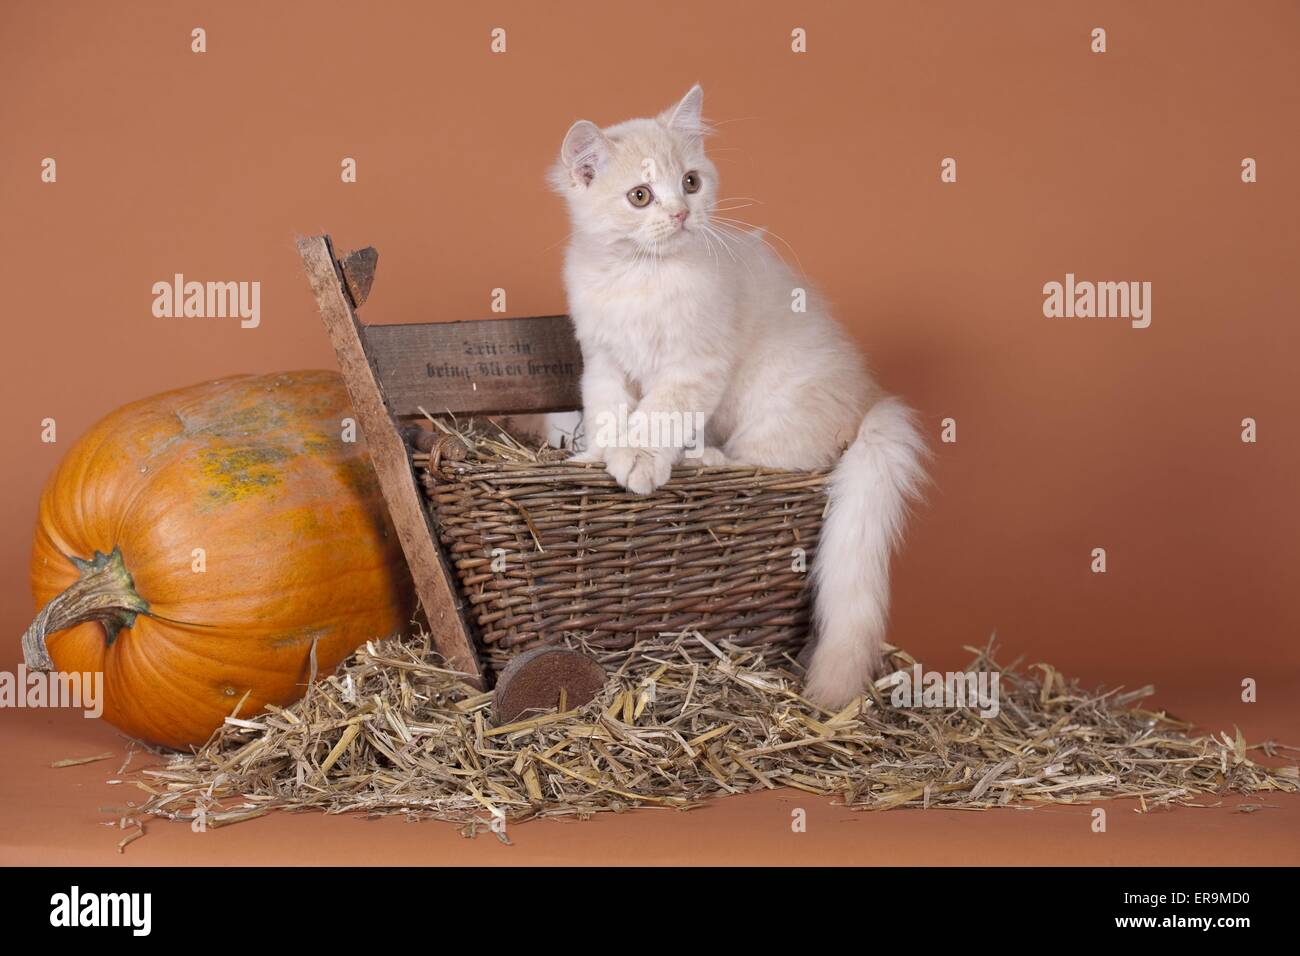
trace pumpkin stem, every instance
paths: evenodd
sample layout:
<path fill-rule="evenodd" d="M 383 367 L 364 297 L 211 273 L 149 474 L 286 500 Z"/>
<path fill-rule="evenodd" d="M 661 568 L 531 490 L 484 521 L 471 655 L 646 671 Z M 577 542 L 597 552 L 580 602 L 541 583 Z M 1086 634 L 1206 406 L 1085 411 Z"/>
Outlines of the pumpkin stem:
<path fill-rule="evenodd" d="M 135 592 L 133 579 L 126 568 L 119 548 L 115 547 L 109 555 L 96 551 L 90 561 L 70 556 L 82 577 L 43 607 L 22 638 L 25 666 L 31 670 L 50 671 L 55 668 L 47 646 L 47 635 L 93 620 L 101 621 L 106 634 L 106 642 L 111 645 L 122 628 L 132 627 L 138 614 L 148 612 L 148 603 Z"/>

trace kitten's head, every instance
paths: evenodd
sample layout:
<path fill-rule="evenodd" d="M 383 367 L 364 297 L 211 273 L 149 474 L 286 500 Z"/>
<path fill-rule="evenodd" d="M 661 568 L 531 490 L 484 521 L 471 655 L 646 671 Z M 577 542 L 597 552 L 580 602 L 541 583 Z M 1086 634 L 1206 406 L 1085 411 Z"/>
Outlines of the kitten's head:
<path fill-rule="evenodd" d="M 655 118 L 630 120 L 602 130 L 585 119 L 574 124 L 565 136 L 558 161 L 550 171 L 551 184 L 567 200 L 575 231 L 628 252 L 670 256 L 704 241 L 704 230 L 717 197 L 718 179 L 716 169 L 705 155 L 703 142 L 708 130 L 701 116 L 703 90 L 697 84 L 675 105 Z"/>

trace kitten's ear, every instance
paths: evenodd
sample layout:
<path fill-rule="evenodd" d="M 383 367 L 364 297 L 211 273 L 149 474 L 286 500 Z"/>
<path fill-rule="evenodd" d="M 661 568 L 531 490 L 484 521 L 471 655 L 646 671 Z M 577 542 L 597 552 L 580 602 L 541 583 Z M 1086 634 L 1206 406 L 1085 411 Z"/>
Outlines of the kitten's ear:
<path fill-rule="evenodd" d="M 666 114 L 668 127 L 689 136 L 701 136 L 708 132 L 702 116 L 703 94 L 702 87 L 697 83 L 687 93 L 678 104 Z"/>
<path fill-rule="evenodd" d="M 609 145 L 600 129 L 592 121 L 580 120 L 571 126 L 565 137 L 561 148 L 560 159 L 561 164 L 568 173 L 574 184 L 585 186 L 590 184 L 609 155 Z"/>

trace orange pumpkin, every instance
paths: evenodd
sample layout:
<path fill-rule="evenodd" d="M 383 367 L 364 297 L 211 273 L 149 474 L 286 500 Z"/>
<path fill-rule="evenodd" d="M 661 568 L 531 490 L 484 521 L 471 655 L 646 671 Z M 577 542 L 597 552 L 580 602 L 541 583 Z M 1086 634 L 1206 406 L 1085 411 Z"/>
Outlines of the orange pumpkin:
<path fill-rule="evenodd" d="M 48 482 L 41 498 L 31 569 L 32 590 L 40 613 L 23 640 L 27 665 L 66 672 L 104 672 L 104 717 L 128 734 L 172 747 L 200 744 L 244 700 L 239 715 L 250 717 L 268 703 L 282 706 L 302 695 L 313 670 L 325 676 L 361 642 L 399 631 L 407 621 L 413 592 L 401 551 L 362 443 L 343 441 L 344 420 L 353 414 L 340 377 L 330 371 L 234 377 L 173 391 L 129 404 L 104 418 L 76 443 Z"/>

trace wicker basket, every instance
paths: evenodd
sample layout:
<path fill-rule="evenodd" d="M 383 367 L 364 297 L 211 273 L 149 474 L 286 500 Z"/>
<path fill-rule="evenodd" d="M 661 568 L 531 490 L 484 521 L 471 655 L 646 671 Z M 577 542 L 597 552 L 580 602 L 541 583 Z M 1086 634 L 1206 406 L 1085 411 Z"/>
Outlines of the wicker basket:
<path fill-rule="evenodd" d="M 573 637 L 592 648 L 614 652 L 666 633 L 690 629 L 743 646 L 767 645 L 775 652 L 797 653 L 805 640 L 809 619 L 808 576 L 824 512 L 826 472 L 789 472 L 744 468 L 678 467 L 671 481 L 648 497 L 634 496 L 619 488 L 599 465 L 435 460 L 422 474 L 438 537 L 456 576 L 485 661 L 497 673 L 518 652 Z"/>

